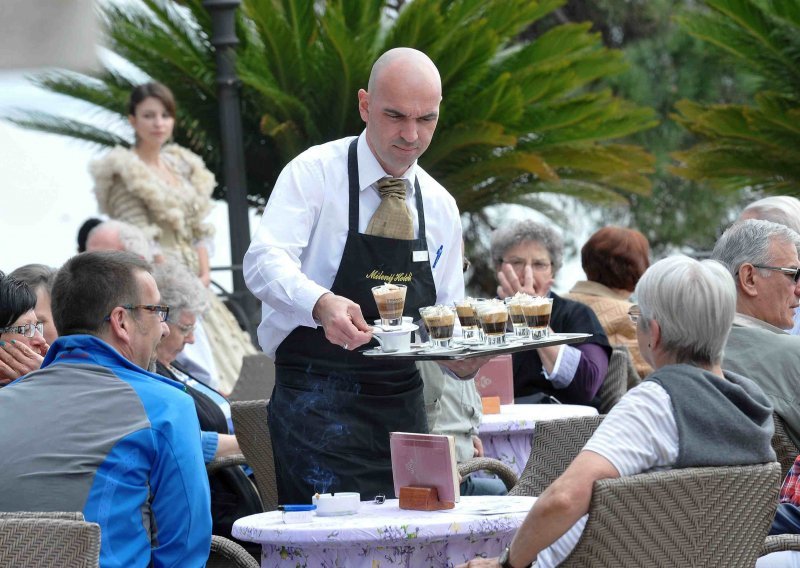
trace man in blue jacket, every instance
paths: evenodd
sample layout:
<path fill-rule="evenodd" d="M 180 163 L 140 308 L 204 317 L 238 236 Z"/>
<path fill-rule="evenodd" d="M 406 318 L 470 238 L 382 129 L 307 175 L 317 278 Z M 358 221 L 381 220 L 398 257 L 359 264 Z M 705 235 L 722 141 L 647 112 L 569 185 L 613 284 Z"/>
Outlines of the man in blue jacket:
<path fill-rule="evenodd" d="M 4 433 L 0 439 L 0 511 L 82 511 L 86 519 L 101 525 L 101 567 L 204 567 L 210 550 L 211 524 L 208 486 L 201 447 L 199 425 L 191 398 L 173 382 L 145 370 L 154 363 L 156 346 L 169 332 L 166 322 L 169 307 L 160 305 L 160 294 L 146 262 L 127 252 L 92 252 L 73 256 L 58 273 L 52 293 L 52 312 L 60 337 L 51 347 L 40 370 L 23 377 L 0 391 L 0 412 Z"/>

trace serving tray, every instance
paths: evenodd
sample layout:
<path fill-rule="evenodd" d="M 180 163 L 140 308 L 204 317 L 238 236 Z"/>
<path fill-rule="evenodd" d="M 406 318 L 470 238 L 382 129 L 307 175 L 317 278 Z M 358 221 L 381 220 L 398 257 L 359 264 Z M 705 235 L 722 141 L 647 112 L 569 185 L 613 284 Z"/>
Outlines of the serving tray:
<path fill-rule="evenodd" d="M 489 348 L 485 346 L 472 346 L 468 344 L 456 344 L 446 350 L 438 351 L 426 345 L 412 344 L 412 349 L 407 352 L 383 353 L 379 347 L 361 351 L 364 356 L 376 359 L 393 360 L 459 360 L 480 357 L 492 357 L 500 354 L 521 352 L 555 345 L 582 343 L 592 334 L 580 333 L 560 333 L 551 335 L 545 339 L 533 341 L 529 340 L 521 341 L 507 334 L 506 339 L 507 343 L 502 346 Z"/>

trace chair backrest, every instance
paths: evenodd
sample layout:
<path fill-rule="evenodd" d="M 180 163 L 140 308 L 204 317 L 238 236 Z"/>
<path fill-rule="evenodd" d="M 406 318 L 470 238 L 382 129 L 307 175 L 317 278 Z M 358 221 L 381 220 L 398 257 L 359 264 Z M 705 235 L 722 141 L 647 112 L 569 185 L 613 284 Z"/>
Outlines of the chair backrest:
<path fill-rule="evenodd" d="M 629 390 L 641 383 L 642 379 L 635 365 L 633 356 L 630 351 L 627 347 L 625 347 L 628 355 L 627 360 L 627 390 Z"/>
<path fill-rule="evenodd" d="M 240 545 L 230 540 L 220 536 L 212 535 L 211 547 L 208 561 L 205 568 L 259 568 L 259 562 L 252 556 Z"/>
<path fill-rule="evenodd" d="M 276 510 L 278 505 L 277 485 L 273 449 L 267 419 L 267 400 L 258 400 L 233 402 L 231 406 L 232 418 L 238 442 L 247 462 L 253 470 L 261 499 L 264 511 Z"/>
<path fill-rule="evenodd" d="M 536 422 L 533 437 L 531 452 L 529 458 L 517 484 L 508 494 L 513 495 L 537 496 L 562 474 L 587 442 L 604 418 L 604 414 L 597 416 L 577 417 Z"/>
<path fill-rule="evenodd" d="M 275 370 L 273 361 L 264 353 L 259 352 L 254 354 L 246 355 L 243 359 L 241 370 L 237 381 L 228 399 L 232 401 L 261 400 L 270 398 L 275 382 Z"/>
<path fill-rule="evenodd" d="M 513 369 L 512 358 L 511 354 L 505 354 L 494 357 L 479 369 L 474 379 L 475 386 L 481 397 L 486 397 L 499 396 L 501 404 L 514 404 Z"/>
<path fill-rule="evenodd" d="M 602 480 L 595 483 L 586 526 L 575 548 L 560 566 L 567 568 L 591 566 L 611 566 L 623 568 L 693 566 L 708 568 L 752 568 L 763 544 L 776 509 L 780 470 L 779 464 L 773 462 L 766 464 L 726 467 L 690 468 L 641 474 L 633 476 Z"/>
<path fill-rule="evenodd" d="M 788 434 L 785 422 L 778 414 L 773 413 L 774 427 L 774 433 L 771 442 L 776 455 L 776 459 L 780 463 L 782 476 L 785 477 L 800 452 Z"/>
<path fill-rule="evenodd" d="M 72 568 L 95 568 L 99 566 L 100 544 L 100 529 L 99 524 L 76 520 L 30 516 L 18 517 L 10 517 L 0 518 L 0 566 L 35 568 L 50 568 L 56 566 L 68 566 Z"/>
<path fill-rule="evenodd" d="M 0 512 L 0 520 L 11 518 L 44 518 L 68 520 L 83 521 L 85 520 L 83 513 L 79 511 L 73 512 L 47 512 L 15 511 L 10 512 Z"/>
<path fill-rule="evenodd" d="M 628 391 L 629 367 L 629 362 L 631 358 L 629 353 L 627 347 L 619 345 L 612 347 L 612 353 L 610 358 L 606 376 L 597 394 L 600 401 L 598 409 L 601 414 L 607 414 L 610 410 L 622 397 Z"/>

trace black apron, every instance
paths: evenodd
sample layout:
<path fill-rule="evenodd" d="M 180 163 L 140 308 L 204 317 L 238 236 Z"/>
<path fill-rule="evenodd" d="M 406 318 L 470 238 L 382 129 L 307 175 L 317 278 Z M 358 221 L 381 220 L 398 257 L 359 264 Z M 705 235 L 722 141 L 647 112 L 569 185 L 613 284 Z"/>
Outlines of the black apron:
<path fill-rule="evenodd" d="M 314 493 L 352 491 L 361 493 L 361 499 L 370 499 L 378 494 L 394 496 L 389 445 L 389 431 L 427 432 L 422 382 L 414 362 L 378 361 L 365 357 L 358 351 L 349 351 L 327 341 L 322 326 L 315 328 L 297 326 L 276 350 L 276 382 L 268 408 L 268 420 L 275 457 L 279 500 L 280 504 L 309 503 Z M 331 292 L 348 298 L 359 305 L 368 324 L 380 317 L 370 288 L 388 281 L 407 285 L 404 313 L 418 319 L 418 308 L 436 303 L 436 291 L 427 251 L 423 205 L 419 182 L 415 183 L 419 238 L 410 241 L 359 234 L 359 182 L 356 139 L 350 144 L 348 156 L 349 198 L 349 227 L 347 239 Z M 416 263 L 413 258 L 414 251 L 425 251 Z"/>

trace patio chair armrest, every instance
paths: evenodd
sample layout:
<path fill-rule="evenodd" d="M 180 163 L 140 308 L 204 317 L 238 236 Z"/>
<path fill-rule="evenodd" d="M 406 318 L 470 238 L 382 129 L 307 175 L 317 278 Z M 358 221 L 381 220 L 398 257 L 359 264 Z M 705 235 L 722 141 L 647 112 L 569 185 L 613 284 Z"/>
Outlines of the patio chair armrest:
<path fill-rule="evenodd" d="M 796 534 L 783 534 L 781 535 L 773 535 L 766 538 L 759 553 L 759 556 L 781 551 L 800 551 L 800 535 Z"/>
<path fill-rule="evenodd" d="M 227 467 L 246 465 L 247 462 L 242 454 L 237 454 L 230 456 L 217 458 L 206 464 L 207 472 L 210 474 Z"/>
<path fill-rule="evenodd" d="M 462 478 L 474 472 L 482 470 L 495 474 L 501 479 L 508 490 L 514 487 L 518 481 L 518 477 L 514 470 L 499 460 L 492 458 L 482 457 L 484 458 L 474 458 L 458 463 L 458 472 Z"/>

